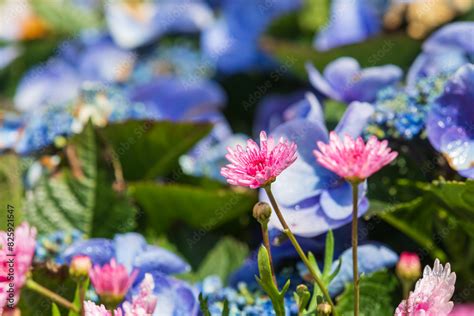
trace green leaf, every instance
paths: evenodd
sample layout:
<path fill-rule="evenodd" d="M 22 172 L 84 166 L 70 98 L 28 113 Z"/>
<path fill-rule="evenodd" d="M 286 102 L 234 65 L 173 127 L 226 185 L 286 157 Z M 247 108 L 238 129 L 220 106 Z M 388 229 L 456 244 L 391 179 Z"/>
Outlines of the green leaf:
<path fill-rule="evenodd" d="M 445 207 L 458 217 L 461 220 L 474 221 L 474 180 L 467 180 L 466 182 L 452 181 L 447 181 L 440 179 L 429 185 L 424 186 L 424 190 L 433 193 L 437 198 L 441 200 Z"/>
<path fill-rule="evenodd" d="M 55 303 L 52 303 L 52 314 L 50 315 L 55 316 L 61 316 L 61 314 L 58 307 Z"/>
<path fill-rule="evenodd" d="M 3 192 L 0 196 L 0 215 L 2 220 L 0 220 L 0 230 L 6 231 L 7 225 L 7 216 L 12 215 L 15 226 L 21 222 L 22 218 L 21 206 L 22 200 L 22 189 L 23 191 L 21 176 L 22 176 L 20 162 L 19 158 L 13 154 L 8 154 L 0 156 L 0 192 Z"/>
<path fill-rule="evenodd" d="M 100 22 L 100 17 L 97 10 L 87 10 L 75 5 L 68 1 L 56 0 L 43 1 L 41 0 L 31 0 L 30 2 L 36 14 L 47 22 L 48 26 L 52 27 L 56 32 L 61 33 L 74 35 L 82 29 L 87 28 L 91 28 L 99 26 Z"/>
<path fill-rule="evenodd" d="M 413 61 L 419 53 L 421 48 L 421 42 L 410 38 L 405 33 L 399 32 L 395 33 L 385 34 L 379 37 L 375 37 L 361 43 L 354 44 L 336 48 L 323 52 L 318 51 L 314 49 L 311 41 L 299 42 L 294 42 L 266 37 L 263 41 L 263 48 L 270 54 L 277 59 L 283 64 L 290 68 L 291 71 L 302 79 L 307 80 L 307 75 L 304 64 L 311 61 L 317 69 L 322 70 L 329 63 L 340 57 L 352 57 L 358 60 L 362 67 L 366 67 L 389 64 L 399 65 L 404 70 L 409 68 Z M 403 49 L 394 49 L 397 47 L 403 47 Z"/>
<path fill-rule="evenodd" d="M 147 216 L 147 225 L 150 225 L 157 233 L 166 231 L 173 222 L 179 221 L 184 222 L 193 227 L 209 231 L 217 227 L 222 224 L 234 219 L 245 213 L 250 212 L 256 200 L 255 192 L 243 189 L 221 188 L 222 189 L 197 187 L 188 185 L 172 184 L 164 184 L 152 182 L 138 182 L 129 184 L 129 191 L 131 195 L 142 208 Z"/>
<path fill-rule="evenodd" d="M 92 237 L 112 237 L 117 230 L 127 231 L 134 226 L 135 209 L 126 198 L 113 191 L 112 182 L 107 180 L 104 170 L 98 171 L 98 152 L 94 130 L 91 124 L 88 124 L 82 133 L 69 141 L 69 148 L 76 158 L 69 163 L 75 167 L 65 168 L 58 174 L 51 177 L 43 176 L 38 183 L 27 195 L 25 210 L 29 222 L 36 227 L 42 234 L 58 230 L 67 230 L 77 229 Z"/>
<path fill-rule="evenodd" d="M 255 277 L 257 282 L 266 294 L 270 297 L 276 316 L 285 316 L 285 312 L 284 299 L 286 293 L 290 285 L 290 279 L 286 282 L 281 291 L 279 291 L 273 281 L 272 270 L 267 249 L 261 244 L 258 254 L 258 261 L 259 277 Z"/>
<path fill-rule="evenodd" d="M 392 316 L 397 302 L 394 301 L 393 294 L 397 287 L 398 282 L 395 276 L 384 270 L 369 275 L 361 276 L 360 283 L 360 316 Z M 353 283 L 347 283 L 345 289 L 341 295 L 336 298 L 337 303 L 336 308 L 340 316 L 351 316 L 354 314 L 353 307 Z"/>
<path fill-rule="evenodd" d="M 90 280 L 91 279 L 87 278 L 79 283 L 77 283 L 77 284 L 74 296 L 73 304 L 77 307 L 78 310 L 81 310 L 83 302 L 82 303 L 81 296 L 81 289 L 88 289 L 90 284 Z M 80 314 L 72 310 L 70 310 L 68 314 L 68 316 L 80 316 Z"/>
<path fill-rule="evenodd" d="M 123 123 L 110 124 L 102 129 L 100 132 L 112 146 L 122 165 L 125 179 L 130 180 L 153 179 L 159 176 L 166 176 L 178 166 L 178 158 L 189 151 L 194 145 L 211 131 L 212 125 L 207 123 L 175 122 L 163 121 L 159 122 L 145 121 L 128 121 Z"/>
<path fill-rule="evenodd" d="M 198 298 L 199 298 L 201 313 L 202 311 L 203 316 L 211 316 L 211 315 L 208 308 L 208 299 L 205 297 L 204 297 L 202 293 L 200 293 Z"/>
<path fill-rule="evenodd" d="M 225 237 L 217 243 L 215 247 L 207 254 L 193 278 L 197 281 L 201 280 L 210 275 L 217 275 L 225 282 L 228 278 L 230 274 L 240 267 L 248 255 L 249 251 L 247 245 L 230 237 Z"/>
<path fill-rule="evenodd" d="M 334 251 L 334 237 L 332 231 L 333 230 L 329 230 L 326 237 L 325 246 L 325 252 L 323 274 L 324 277 L 329 276 L 332 267 Z"/>

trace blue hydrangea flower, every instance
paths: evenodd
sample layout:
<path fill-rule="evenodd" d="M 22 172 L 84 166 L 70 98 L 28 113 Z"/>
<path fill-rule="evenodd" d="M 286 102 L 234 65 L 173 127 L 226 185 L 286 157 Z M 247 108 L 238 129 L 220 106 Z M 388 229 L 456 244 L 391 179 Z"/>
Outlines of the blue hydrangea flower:
<path fill-rule="evenodd" d="M 362 69 L 356 59 L 348 57 L 342 57 L 328 64 L 322 75 L 313 65 L 308 63 L 306 67 L 309 76 L 309 80 L 316 90 L 328 97 L 335 100 L 348 103 L 353 101 L 370 102 L 374 101 L 379 90 L 388 86 L 392 86 L 396 84 L 401 80 L 403 73 L 401 69 L 394 65 L 387 65 Z"/>
<path fill-rule="evenodd" d="M 207 121 L 216 114 L 226 101 L 225 93 L 219 85 L 213 81 L 207 80 L 190 81 L 174 76 L 161 76 L 148 83 L 133 87 L 129 93 L 131 101 L 144 104 L 148 112 L 152 113 L 155 118 L 159 119 L 177 121 L 182 120 Z"/>
<path fill-rule="evenodd" d="M 63 253 L 70 245 L 79 241 L 83 240 L 83 236 L 81 232 L 76 230 L 70 232 L 58 231 L 45 235 L 40 236 L 37 238 L 34 261 L 43 263 L 49 261 L 53 262 L 55 264 L 60 265 L 65 264 Z"/>
<path fill-rule="evenodd" d="M 181 78 L 185 81 L 191 82 L 203 80 L 212 76 L 215 72 L 214 63 L 203 56 L 200 51 L 194 48 L 187 42 L 181 42 L 171 45 L 159 45 L 156 50 L 148 55 L 143 56 L 138 60 L 132 75 L 132 80 L 134 84 L 142 84 L 150 82 L 155 78 L 161 76 L 175 76 Z"/>
<path fill-rule="evenodd" d="M 389 1 L 383 0 L 333 0 L 331 6 L 331 10 L 328 25 L 319 32 L 315 38 L 314 43 L 315 48 L 322 51 L 328 50 L 339 46 L 356 43 L 360 42 L 379 33 L 382 28 L 382 22 L 383 14 Z"/>
<path fill-rule="evenodd" d="M 154 292 L 157 296 L 160 303 L 154 314 L 156 316 L 188 315 L 193 316 L 198 314 L 199 304 L 197 300 L 197 292 L 196 288 L 183 281 L 174 278 L 169 275 L 190 272 L 190 266 L 175 254 L 160 247 L 147 244 L 146 240 L 139 233 L 128 233 L 124 234 L 117 234 L 113 240 L 102 238 L 95 238 L 83 241 L 76 242 L 64 251 L 63 256 L 65 262 L 69 263 L 75 255 L 84 255 L 89 256 L 94 264 L 102 265 L 114 258 L 120 263 L 126 266 L 129 271 L 138 270 L 139 273 L 132 289 L 128 295 L 132 295 L 139 290 L 139 285 L 143 279 L 145 274 L 149 273 L 153 276 L 155 284 Z"/>
<path fill-rule="evenodd" d="M 91 35 L 84 35 L 77 40 L 64 42 L 60 47 L 58 54 L 45 63 L 28 71 L 17 88 L 14 99 L 15 106 L 18 110 L 26 112 L 50 105 L 54 105 L 71 101 L 78 97 L 83 83 L 89 81 L 104 83 L 120 83 L 128 80 L 135 62 L 135 55 L 118 47 L 107 36 L 95 34 Z"/>
<path fill-rule="evenodd" d="M 446 81 L 446 76 L 439 76 L 437 77 L 428 77 L 420 79 L 415 87 L 409 88 L 396 88 L 392 87 L 386 88 L 380 91 L 374 104 L 375 113 L 367 129 L 368 134 L 374 134 L 382 138 L 388 137 L 410 139 L 419 135 L 424 131 L 426 118 L 428 112 L 432 104 L 442 91 Z"/>
<path fill-rule="evenodd" d="M 221 16 L 211 25 L 203 30 L 201 37 L 201 47 L 205 56 L 214 61 L 221 72 L 229 74 L 269 64 L 265 56 L 261 51 L 259 47 L 259 38 L 273 19 L 285 13 L 296 9 L 301 6 L 301 0 L 291 0 L 275 1 L 259 0 L 251 3 L 241 0 L 225 0 L 221 2 Z"/>
<path fill-rule="evenodd" d="M 5 150 L 14 148 L 21 136 L 21 131 L 24 125 L 24 122 L 22 118 L 12 114 L 6 113 L 4 114 L 0 112 L 0 153 Z"/>
<path fill-rule="evenodd" d="M 309 237 L 320 235 L 330 229 L 334 229 L 348 223 L 352 217 L 352 190 L 350 184 L 343 179 L 319 165 L 313 154 L 317 141 L 328 142 L 328 133 L 324 120 L 321 107 L 316 98 L 311 98 L 310 110 L 302 117 L 286 122 L 275 129 L 272 133 L 275 138 L 283 137 L 297 143 L 299 159 L 282 173 L 272 185 L 273 192 L 286 220 L 294 233 L 300 236 Z M 353 137 L 359 136 L 365 128 L 368 121 L 374 111 L 372 106 L 367 103 L 353 102 L 348 107 L 344 115 L 335 130 L 340 135 L 348 134 Z M 365 184 L 361 184 L 359 202 L 359 216 L 364 214 L 368 207 L 368 201 L 365 195 Z M 281 230 L 281 225 L 273 213 L 269 225 Z M 260 200 L 267 200 L 265 192 L 261 191 Z"/>
<path fill-rule="evenodd" d="M 434 148 L 443 154 L 452 168 L 456 170 L 463 176 L 469 178 L 474 178 L 474 109 L 473 105 L 474 95 L 474 64 L 468 64 L 461 67 L 448 81 L 443 92 L 432 107 L 428 115 L 427 122 L 427 131 L 429 139 Z"/>
<path fill-rule="evenodd" d="M 398 256 L 394 251 L 383 245 L 379 244 L 365 244 L 358 247 L 358 258 L 359 273 L 369 274 L 380 270 L 384 268 L 392 268 L 398 261 Z M 349 248 L 341 254 L 339 258 L 343 261 L 339 272 L 329 285 L 329 291 L 333 296 L 341 292 L 344 288 L 345 284 L 353 281 L 352 248 Z M 333 272 L 339 263 L 335 262 L 333 264 Z"/>
<path fill-rule="evenodd" d="M 131 49 L 148 44 L 153 41 L 168 33 L 187 33 L 199 31 L 214 21 L 212 11 L 205 1 L 197 0 L 152 0 L 135 3 L 131 3 L 118 1 L 109 1 L 105 8 L 105 16 L 109 30 L 116 43 L 120 46 L 127 49 Z"/>
<path fill-rule="evenodd" d="M 135 103 L 131 103 L 120 93 L 115 89 L 108 89 L 103 85 L 85 84 L 81 92 L 81 102 L 72 103 L 68 102 L 41 107 L 29 113 L 25 114 L 25 128 L 21 138 L 15 149 L 18 153 L 23 154 L 38 150 L 51 144 L 55 141 L 57 137 L 69 135 L 80 132 L 90 118 L 94 124 L 102 126 L 109 122 L 118 122 L 130 119 L 153 118 L 147 111 L 143 104 Z"/>
<path fill-rule="evenodd" d="M 411 67 L 407 75 L 407 86 L 414 86 L 419 78 L 435 76 L 442 74 L 450 74 L 454 72 L 461 66 L 467 63 L 474 62 L 474 41 L 473 37 L 474 31 L 474 22 L 455 22 L 447 25 L 437 31 L 427 39 L 423 45 L 423 52 L 417 58 Z"/>
<path fill-rule="evenodd" d="M 222 316 L 223 306 L 224 299 L 228 301 L 230 314 L 232 316 L 238 316 L 242 315 L 251 316 L 257 316 L 261 315 L 268 316 L 274 316 L 275 314 L 270 299 L 259 290 L 252 291 L 244 281 L 235 286 L 224 287 L 221 280 L 218 276 L 209 276 L 203 280 L 198 287 L 203 296 L 207 298 L 209 311 L 212 316 Z M 288 290 L 288 294 L 285 298 L 285 315 L 297 315 L 297 307 L 293 297 Z"/>

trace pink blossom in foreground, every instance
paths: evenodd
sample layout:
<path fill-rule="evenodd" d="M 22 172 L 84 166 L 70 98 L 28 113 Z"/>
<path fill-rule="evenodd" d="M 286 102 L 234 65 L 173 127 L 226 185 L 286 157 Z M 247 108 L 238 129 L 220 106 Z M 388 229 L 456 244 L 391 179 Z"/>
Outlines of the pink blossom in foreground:
<path fill-rule="evenodd" d="M 104 305 L 96 305 L 94 302 L 90 301 L 85 301 L 83 306 L 84 310 L 85 316 L 111 316 L 111 312 L 106 309 Z"/>
<path fill-rule="evenodd" d="M 21 289 L 24 285 L 26 281 L 27 275 L 31 267 L 32 262 L 35 250 L 37 230 L 24 222 L 13 231 L 0 232 L 0 304 L 4 307 L 5 305 L 14 306 L 18 301 Z M 14 295 L 8 293 L 12 282 L 14 285 Z M 14 260 L 13 267 L 11 262 L 12 258 Z"/>
<path fill-rule="evenodd" d="M 452 311 L 449 315 L 450 316 L 470 316 L 474 315 L 474 304 L 461 304 L 459 305 L 455 305 L 453 310 Z"/>
<path fill-rule="evenodd" d="M 397 157 L 398 153 L 391 151 L 386 140 L 381 142 L 373 135 L 366 144 L 360 136 L 355 140 L 349 136 L 344 136 L 341 140 L 336 132 L 331 132 L 328 145 L 322 142 L 317 143 L 319 150 L 314 151 L 317 160 L 321 165 L 347 180 L 351 182 L 361 182 L 391 162 Z"/>
<path fill-rule="evenodd" d="M 403 300 L 397 308 L 395 312 L 395 316 L 447 316 L 453 308 L 453 302 L 450 300 L 454 292 L 454 287 L 456 279 L 455 273 L 451 271 L 449 262 L 444 268 L 437 259 L 436 259 L 432 270 L 428 265 L 424 268 L 422 279 L 418 280 L 415 287 L 415 291 L 411 292 L 407 300 Z"/>
<path fill-rule="evenodd" d="M 157 297 L 153 294 L 154 284 L 153 278 L 150 274 L 146 274 L 144 279 L 140 285 L 140 292 L 132 298 L 132 302 L 124 302 L 122 309 L 118 308 L 114 310 L 114 316 L 149 316 L 153 314 L 157 303 Z M 97 305 L 90 301 L 85 301 L 84 306 L 85 316 L 112 316 L 112 313 L 106 309 L 105 305 Z"/>
<path fill-rule="evenodd" d="M 134 281 L 139 271 L 133 271 L 131 275 L 129 275 L 125 266 L 117 263 L 114 258 L 109 263 L 101 267 L 97 265 L 92 268 L 89 273 L 90 279 L 97 293 L 105 303 L 117 304 L 121 302 L 127 293 Z"/>
<path fill-rule="evenodd" d="M 132 303 L 126 302 L 122 305 L 126 316 L 150 315 L 154 312 L 157 302 L 157 296 L 153 295 L 154 283 L 153 277 L 147 273 L 144 278 L 144 279 L 140 285 L 140 291 L 137 295 L 132 298 Z"/>
<path fill-rule="evenodd" d="M 247 140 L 247 147 L 244 149 L 238 144 L 235 149 L 228 147 L 228 153 L 226 157 L 231 163 L 221 169 L 221 174 L 226 178 L 228 183 L 233 185 L 246 186 L 255 189 L 264 186 L 273 182 L 279 174 L 289 166 L 297 159 L 295 143 L 280 139 L 276 145 L 272 137 L 268 137 L 263 130 L 260 134 L 260 147 L 251 139 Z"/>
<path fill-rule="evenodd" d="M 419 256 L 415 253 L 407 252 L 403 252 L 400 254 L 400 258 L 396 266 L 396 272 L 399 277 L 403 279 L 411 280 L 415 280 L 419 278 L 421 274 L 421 264 Z"/>

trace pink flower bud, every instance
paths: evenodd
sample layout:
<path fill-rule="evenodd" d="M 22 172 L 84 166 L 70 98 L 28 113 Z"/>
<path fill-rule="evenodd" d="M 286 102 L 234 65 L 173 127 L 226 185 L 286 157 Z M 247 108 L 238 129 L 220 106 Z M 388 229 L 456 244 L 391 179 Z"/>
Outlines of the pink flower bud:
<path fill-rule="evenodd" d="M 402 252 L 399 260 L 396 266 L 396 272 L 398 276 L 402 279 L 407 280 L 417 280 L 421 275 L 421 264 L 419 256 L 415 253 L 407 252 Z"/>
<path fill-rule="evenodd" d="M 89 257 L 87 256 L 82 255 L 78 255 L 73 258 L 70 265 L 69 270 L 70 275 L 74 278 L 78 279 L 87 277 L 91 268 L 92 268 L 92 263 Z"/>

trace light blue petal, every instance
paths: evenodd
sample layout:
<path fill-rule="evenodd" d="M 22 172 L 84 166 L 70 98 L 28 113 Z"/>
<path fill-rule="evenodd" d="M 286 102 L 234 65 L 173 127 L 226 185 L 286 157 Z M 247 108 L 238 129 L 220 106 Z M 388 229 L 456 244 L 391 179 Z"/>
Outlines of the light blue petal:
<path fill-rule="evenodd" d="M 358 78 L 359 74 L 361 70 L 360 66 L 357 60 L 351 57 L 341 57 L 327 65 L 323 73 L 324 77 L 331 86 L 337 91 L 344 96 L 347 90 L 349 90 L 354 81 L 354 78 Z"/>
<path fill-rule="evenodd" d="M 474 22 L 455 22 L 447 25 L 438 30 L 425 41 L 423 45 L 423 51 L 426 52 L 431 53 L 443 51 L 456 50 L 460 49 L 464 51 L 468 54 L 474 54 L 474 41 L 473 37 L 474 31 Z"/>
<path fill-rule="evenodd" d="M 352 186 L 348 182 L 344 181 L 339 185 L 333 188 L 331 188 L 322 191 L 320 199 L 320 203 L 321 207 L 325 212 L 328 217 L 334 220 L 342 220 L 352 216 Z M 359 191 L 359 203 L 362 203 L 362 200 L 365 195 L 365 188 L 366 184 L 361 184 Z M 361 216 L 365 211 L 359 207 L 359 216 Z"/>
<path fill-rule="evenodd" d="M 198 315 L 199 305 L 197 298 L 198 294 L 197 289 L 184 282 L 160 273 L 152 273 L 155 284 L 154 293 L 157 297 L 158 304 L 153 315 L 156 316 L 178 316 L 183 315 L 196 316 Z"/>
<path fill-rule="evenodd" d="M 139 254 L 135 259 L 133 265 L 134 269 L 139 269 L 139 275 L 136 279 L 141 279 L 145 273 L 151 273 L 158 272 L 166 274 L 175 274 L 182 273 L 190 271 L 190 266 L 179 257 L 173 253 L 169 251 L 159 247 L 155 246 L 147 246 L 144 251 Z"/>
<path fill-rule="evenodd" d="M 326 142 L 328 138 L 326 130 L 322 125 L 302 119 L 297 119 L 283 124 L 274 130 L 272 136 L 277 140 L 282 137 L 296 143 L 298 158 L 292 165 L 282 172 L 272 186 L 273 191 L 278 201 L 285 205 L 292 205 L 315 195 L 320 191 L 321 182 L 326 180 L 322 177 L 330 175 L 329 171 L 316 164 L 313 152 L 316 146 L 316 141 L 321 141 Z"/>
<path fill-rule="evenodd" d="M 133 268 L 133 264 L 136 258 L 146 249 L 147 243 L 143 236 L 137 233 L 128 233 L 124 234 L 117 234 L 114 239 L 115 254 L 117 262 L 121 263 L 126 267 L 129 272 L 131 272 Z"/>
<path fill-rule="evenodd" d="M 355 101 L 350 104 L 347 109 L 343 116 L 339 122 L 335 130 L 339 135 L 348 135 L 354 138 L 360 136 L 366 127 L 368 122 L 370 118 L 374 112 L 374 108 L 371 104 L 363 102 L 357 102 Z"/>
<path fill-rule="evenodd" d="M 393 251 L 385 246 L 378 244 L 366 244 L 358 247 L 358 261 L 359 273 L 363 273 L 367 274 L 375 272 L 388 267 L 392 267 L 398 262 L 398 255 Z M 335 295 L 339 293 L 344 289 L 344 285 L 353 280 L 352 261 L 352 248 L 348 248 L 340 257 L 342 264 L 341 269 L 339 273 L 330 284 L 329 289 L 331 295 Z M 333 272 L 337 266 L 337 260 L 333 265 Z"/>

